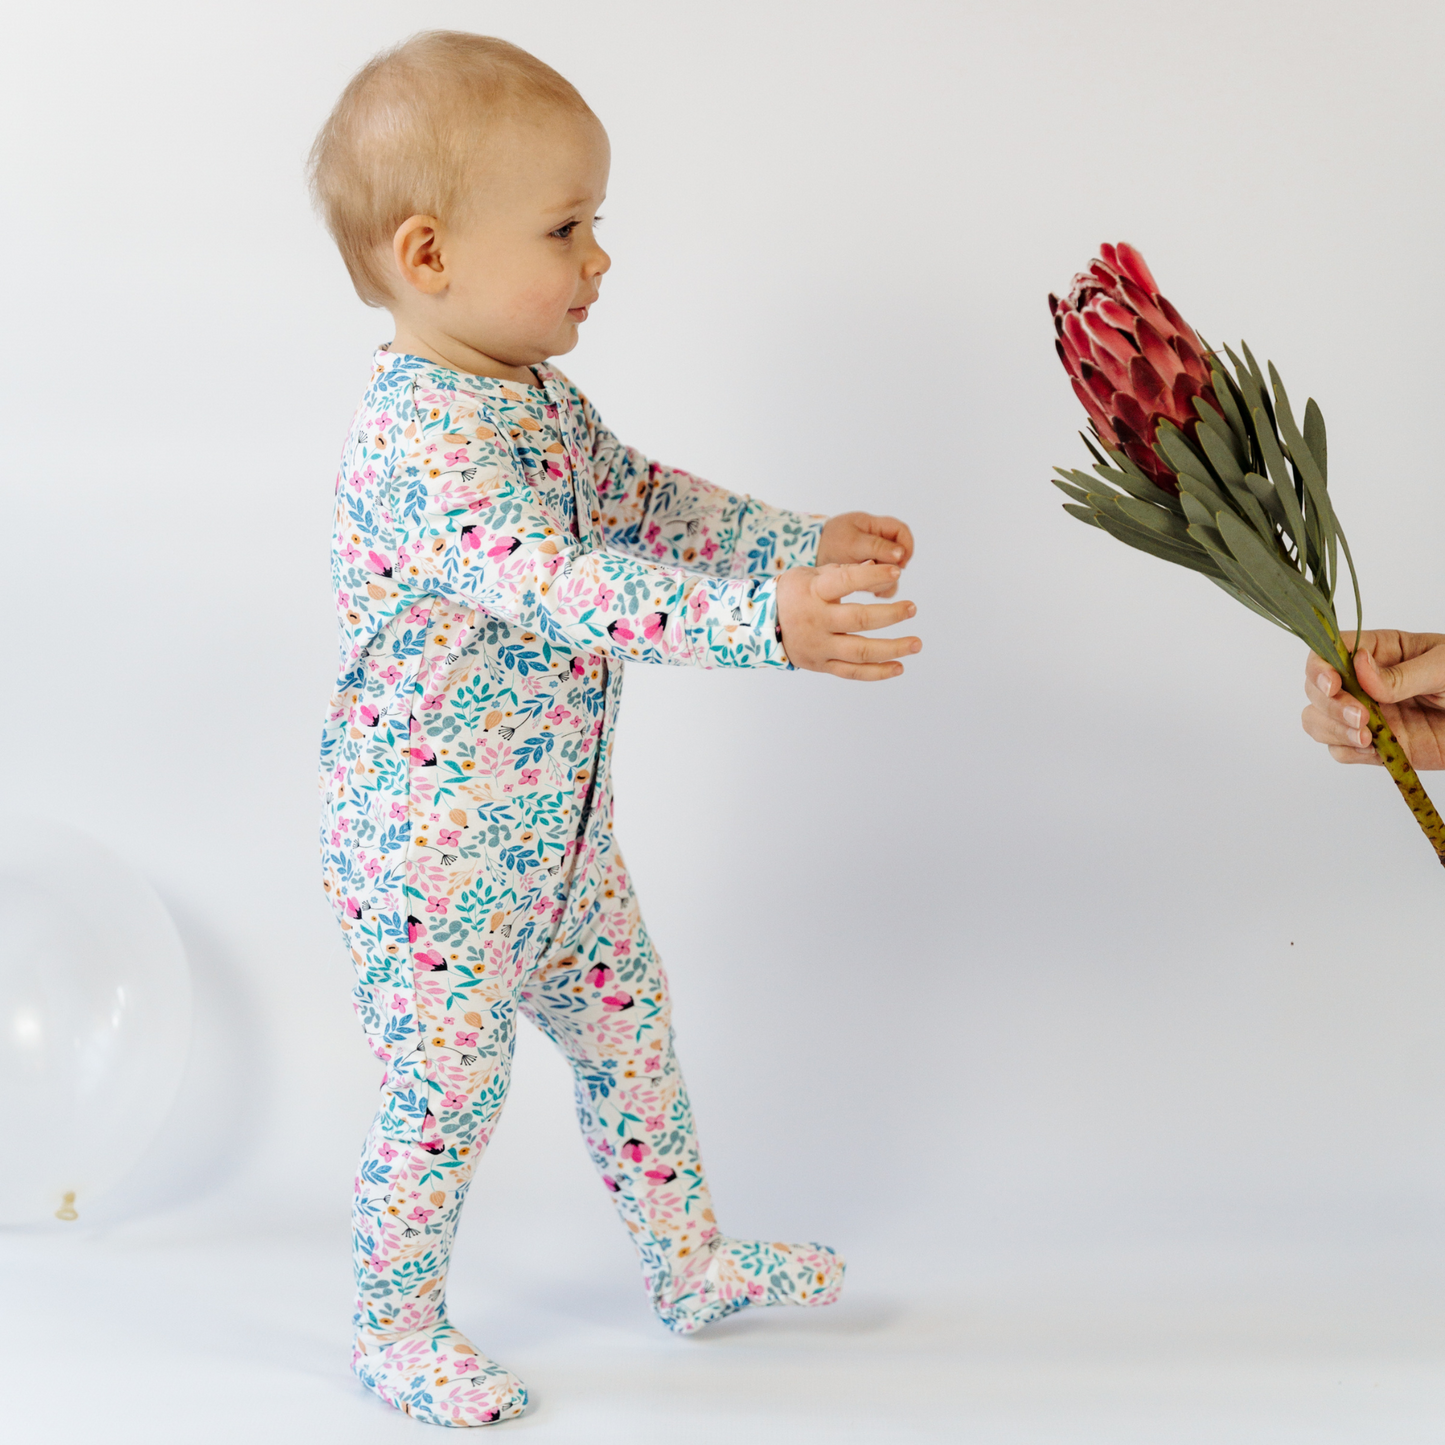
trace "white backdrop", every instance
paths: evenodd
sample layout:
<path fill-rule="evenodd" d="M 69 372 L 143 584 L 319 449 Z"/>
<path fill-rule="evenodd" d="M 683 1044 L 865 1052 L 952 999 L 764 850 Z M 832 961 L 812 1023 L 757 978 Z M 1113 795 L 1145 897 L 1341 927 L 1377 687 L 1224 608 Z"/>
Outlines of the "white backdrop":
<path fill-rule="evenodd" d="M 1064 516 L 1048 470 L 1084 456 L 1044 302 L 1108 239 L 1138 244 L 1170 297 L 1211 340 L 1247 339 L 1329 418 L 1333 488 L 1363 577 L 1367 623 L 1445 627 L 1439 437 L 1442 11 L 1433 4 L 1021 0 L 1017 3 L 433 3 L 57 4 L 7 17 L 0 89 L 10 143 L 3 449 L 9 599 L 0 783 L 8 807 L 64 817 L 124 853 L 158 886 L 179 922 L 197 978 L 198 1040 L 176 1124 L 111 1207 L 115 1220 L 164 1219 L 167 1237 L 235 1231 L 320 1241 L 342 1278 L 350 1176 L 378 1073 L 348 1007 L 349 967 L 316 881 L 314 753 L 334 660 L 325 548 L 337 451 L 388 318 L 359 305 L 302 189 L 307 145 L 349 74 L 377 48 L 433 24 L 507 35 L 571 77 L 610 130 L 615 159 L 604 239 L 615 262 L 569 370 L 621 436 L 656 456 L 784 505 L 899 512 L 921 539 L 910 580 L 926 650 L 894 684 L 630 670 L 618 765 L 619 829 L 677 993 L 679 1040 L 726 1229 L 838 1242 L 863 1289 L 941 1289 L 1004 1262 L 1159 1249 L 1190 1260 L 1439 1251 L 1445 1188 L 1445 881 L 1384 775 L 1330 766 L 1299 730 L 1301 649 L 1196 578 L 1129 552 Z M 538 1281 L 633 1268 L 573 1130 L 565 1071 L 526 1037 L 513 1096 L 462 1231 L 466 1268 Z"/>

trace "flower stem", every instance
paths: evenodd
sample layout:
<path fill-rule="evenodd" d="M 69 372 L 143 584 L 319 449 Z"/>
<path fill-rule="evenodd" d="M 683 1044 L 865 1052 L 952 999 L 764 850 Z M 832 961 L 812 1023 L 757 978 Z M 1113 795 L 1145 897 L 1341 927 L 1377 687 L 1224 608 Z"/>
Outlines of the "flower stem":
<path fill-rule="evenodd" d="M 1387 725 L 1377 703 L 1363 690 L 1355 674 L 1352 659 L 1347 658 L 1341 672 L 1344 688 L 1367 709 L 1369 730 L 1374 749 L 1384 764 L 1420 827 L 1434 848 L 1441 863 L 1445 866 L 1445 822 L 1429 798 L 1416 772 L 1409 762 L 1403 749 Z"/>

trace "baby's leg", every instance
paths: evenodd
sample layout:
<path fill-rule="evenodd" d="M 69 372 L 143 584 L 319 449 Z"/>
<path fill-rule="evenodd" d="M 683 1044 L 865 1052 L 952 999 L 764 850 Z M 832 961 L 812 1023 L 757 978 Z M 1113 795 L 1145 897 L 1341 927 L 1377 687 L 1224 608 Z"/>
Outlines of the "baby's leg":
<path fill-rule="evenodd" d="M 516 1020 L 509 980 L 464 973 L 467 954 L 482 951 L 453 936 L 442 946 L 428 940 L 424 923 L 370 913 L 355 921 L 348 934 L 358 972 L 356 1004 L 373 1048 L 387 1065 L 380 1107 L 369 1132 L 356 1182 L 353 1215 L 357 1295 L 354 1367 L 362 1382 L 398 1409 L 434 1424 L 482 1425 L 521 1413 L 527 1398 L 522 1382 L 480 1353 L 446 1318 L 445 1285 L 454 1234 L 468 1184 L 502 1109 L 511 1065 Z"/>
<path fill-rule="evenodd" d="M 688 1095 L 673 1051 L 668 984 L 642 920 L 622 859 L 606 834 L 601 855 L 592 859 L 572 889 L 587 921 L 569 933 L 568 944 L 523 981 L 519 1005 L 564 1051 L 574 1070 L 578 1115 L 589 1152 L 638 1248 L 652 1305 L 667 1327 L 684 1334 L 747 1305 L 791 1303 L 811 1305 L 831 1303 L 841 1291 L 844 1265 L 834 1252 L 817 1244 L 790 1245 L 731 1239 L 718 1231 L 703 1170 Z"/>

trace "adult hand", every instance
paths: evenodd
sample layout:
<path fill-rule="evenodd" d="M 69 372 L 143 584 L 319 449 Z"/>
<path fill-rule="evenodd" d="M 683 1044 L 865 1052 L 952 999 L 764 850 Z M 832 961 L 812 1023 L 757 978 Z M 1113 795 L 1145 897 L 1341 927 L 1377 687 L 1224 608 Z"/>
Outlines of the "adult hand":
<path fill-rule="evenodd" d="M 1445 768 L 1445 635 L 1387 630 L 1361 631 L 1355 661 L 1356 676 L 1366 694 L 1377 701 L 1387 724 L 1417 771 Z M 1311 738 L 1327 746 L 1337 762 L 1382 765 L 1371 744 L 1365 707 L 1343 689 L 1341 676 L 1336 668 L 1312 653 L 1306 660 L 1306 691 L 1309 702 L 1302 715 L 1303 728 Z"/>

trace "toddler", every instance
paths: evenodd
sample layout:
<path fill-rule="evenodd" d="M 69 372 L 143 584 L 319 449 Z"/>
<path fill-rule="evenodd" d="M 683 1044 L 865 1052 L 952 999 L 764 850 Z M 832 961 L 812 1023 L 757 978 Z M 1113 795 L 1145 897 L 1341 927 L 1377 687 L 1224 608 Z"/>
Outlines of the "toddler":
<path fill-rule="evenodd" d="M 670 1329 L 686 1333 L 748 1305 L 831 1303 L 842 1288 L 843 1262 L 824 1246 L 738 1240 L 718 1231 L 671 1035 L 668 987 L 614 837 L 609 765 L 625 662 L 812 670 L 863 680 L 895 677 L 919 640 L 858 636 L 914 616 L 912 603 L 845 604 L 856 590 L 891 597 L 914 544 L 901 521 L 858 513 L 826 519 L 773 508 L 647 459 L 616 441 L 585 396 L 547 359 L 572 350 L 610 262 L 594 233 L 610 167 L 607 134 L 570 83 L 529 54 L 496 39 L 434 31 L 375 58 L 351 81 L 312 149 L 312 188 L 362 299 L 392 312 L 395 340 L 379 351 L 340 464 L 332 561 L 342 658 L 322 742 L 324 882 L 355 963 L 355 1007 L 385 1071 L 381 1104 L 366 1141 L 354 1197 L 355 1372 L 382 1399 L 432 1424 L 481 1426 L 522 1412 L 526 1389 L 447 1319 L 447 1267 L 463 1196 L 504 1104 L 518 1013 L 537 1023 L 571 1062 L 584 1141 L 638 1251 L 653 1309 Z"/>

